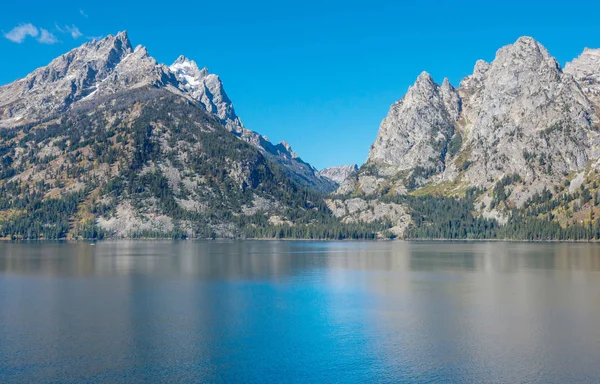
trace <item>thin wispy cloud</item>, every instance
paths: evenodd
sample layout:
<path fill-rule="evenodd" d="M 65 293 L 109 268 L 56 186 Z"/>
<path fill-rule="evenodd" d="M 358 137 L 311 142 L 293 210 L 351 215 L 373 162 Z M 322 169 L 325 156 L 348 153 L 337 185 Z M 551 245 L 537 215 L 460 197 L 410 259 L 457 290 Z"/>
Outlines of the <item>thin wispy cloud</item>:
<path fill-rule="evenodd" d="M 3 34 L 5 38 L 15 43 L 20 44 L 24 42 L 27 38 L 33 38 L 40 43 L 45 44 L 54 44 L 59 42 L 56 36 L 51 32 L 46 29 L 37 27 L 30 23 L 22 24 L 15 27 L 7 33 Z"/>
<path fill-rule="evenodd" d="M 4 34 L 5 38 L 11 41 L 19 44 L 29 37 L 35 38 L 39 35 L 39 31 L 35 26 L 30 23 L 22 24 L 13 28 L 12 30 Z"/>
<path fill-rule="evenodd" d="M 7 39 L 15 43 L 20 44 L 29 38 L 33 38 L 38 42 L 42 44 L 50 44 L 63 43 L 55 34 L 68 35 L 73 39 L 78 39 L 82 37 L 91 40 L 102 37 L 98 36 L 87 36 L 74 24 L 61 26 L 57 23 L 54 23 L 54 28 L 48 29 L 36 26 L 30 23 L 24 23 L 16 26 L 8 32 L 2 31 L 3 36 Z M 83 10 L 79 10 L 81 14 L 87 17 Z"/>
<path fill-rule="evenodd" d="M 79 29 L 79 28 L 74 25 L 70 26 L 65 26 L 65 28 L 70 35 L 71 35 L 73 39 L 76 39 L 82 36 L 84 36 L 83 35 Z"/>
<path fill-rule="evenodd" d="M 54 34 L 45 29 L 41 28 L 40 31 L 40 35 L 37 41 L 43 44 L 54 44 L 59 42 L 59 41 Z"/>
<path fill-rule="evenodd" d="M 83 17 L 87 18 L 88 16 L 83 9 L 80 9 L 79 12 Z"/>
<path fill-rule="evenodd" d="M 64 27 L 60 27 L 56 22 L 55 25 L 55 30 L 60 33 L 63 34 L 70 34 L 73 39 L 77 39 L 83 36 L 83 33 L 81 32 L 77 26 L 73 25 L 70 26 L 66 25 Z"/>

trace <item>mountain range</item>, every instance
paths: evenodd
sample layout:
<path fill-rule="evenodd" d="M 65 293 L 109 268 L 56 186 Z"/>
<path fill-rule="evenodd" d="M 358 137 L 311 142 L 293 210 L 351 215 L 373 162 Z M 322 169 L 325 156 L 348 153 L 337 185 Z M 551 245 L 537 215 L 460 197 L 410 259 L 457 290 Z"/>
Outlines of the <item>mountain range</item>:
<path fill-rule="evenodd" d="M 424 71 L 383 120 L 365 164 L 331 167 L 320 172 L 299 157 L 287 143 L 272 144 L 267 138 L 245 127 L 238 117 L 219 77 L 181 55 L 169 66 L 158 63 L 143 46 L 132 47 L 125 31 L 83 44 L 23 78 L 0 88 L 0 235 L 7 238 L 172 237 L 447 238 L 595 239 L 599 237 L 598 175 L 600 171 L 600 50 L 589 49 L 562 68 L 544 47 L 530 36 L 500 49 L 491 63 L 477 61 L 473 71 L 455 87 L 446 79 L 440 85 Z"/>

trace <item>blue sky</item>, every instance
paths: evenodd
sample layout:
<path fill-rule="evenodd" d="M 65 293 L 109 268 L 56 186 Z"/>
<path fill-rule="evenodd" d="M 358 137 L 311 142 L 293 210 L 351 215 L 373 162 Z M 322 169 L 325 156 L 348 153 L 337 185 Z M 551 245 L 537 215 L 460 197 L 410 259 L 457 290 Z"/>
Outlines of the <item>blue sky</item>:
<path fill-rule="evenodd" d="M 418 1 L 268 1 L 183 1 L 167 2 L 110 1 L 73 1 L 51 2 L 43 1 L 11 2 L 4 4 L 0 20 L 1 39 L 0 84 L 9 83 L 92 37 L 127 30 L 133 45 L 143 44 L 158 61 L 169 64 L 182 54 L 220 75 L 238 113 L 247 127 L 268 136 L 274 142 L 285 140 L 306 160 L 319 168 L 331 165 L 363 162 L 390 105 L 400 98 L 423 70 L 429 71 L 439 83 L 447 76 L 456 87 L 464 76 L 470 74 L 477 59 L 492 60 L 497 49 L 516 40 L 522 34 L 539 39 L 562 64 L 581 53 L 584 47 L 600 47 L 600 24 L 596 20 L 600 12 L 600 2 L 596 1 Z M 27 37 L 19 44 L 3 37 L 16 26 L 31 23 L 37 30 L 37 38 Z M 21 36 L 10 35 L 14 41 Z"/>

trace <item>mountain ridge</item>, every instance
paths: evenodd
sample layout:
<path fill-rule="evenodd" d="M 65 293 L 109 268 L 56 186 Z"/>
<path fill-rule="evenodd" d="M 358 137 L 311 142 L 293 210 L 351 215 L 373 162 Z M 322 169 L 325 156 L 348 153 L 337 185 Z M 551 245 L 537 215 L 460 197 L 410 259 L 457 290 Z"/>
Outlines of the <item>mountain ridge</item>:
<path fill-rule="evenodd" d="M 403 97 L 391 106 L 388 116 L 383 120 L 367 161 L 354 176 L 342 182 L 335 195 L 328 203 L 336 215 L 344 220 L 355 220 L 364 210 L 352 210 L 347 202 L 364 207 L 383 205 L 389 200 L 407 200 L 401 196 L 447 196 L 460 199 L 468 190 L 479 190 L 477 197 L 472 197 L 476 216 L 506 224 L 540 199 L 540 193 L 548 200 L 577 195 L 579 186 L 592 195 L 597 194 L 596 182 L 600 155 L 600 123 L 597 97 L 600 84 L 600 51 L 587 49 L 563 69 L 545 47 L 533 38 L 525 36 L 498 50 L 493 62 L 477 61 L 472 74 L 462 80 L 458 88 L 454 88 L 446 78 L 439 86 L 426 71 L 421 73 Z M 550 212 L 538 213 L 528 221 L 546 220 L 564 227 L 581 222 L 577 217 L 586 216 L 582 222 L 593 224 L 596 207 L 569 201 L 569 206 L 555 207 Z M 382 215 L 393 221 L 395 217 Z"/>
<path fill-rule="evenodd" d="M 99 40 L 86 43 L 53 60 L 46 66 L 37 69 L 24 78 L 0 87 L 0 128 L 21 125 L 62 113 L 80 102 L 85 102 L 96 97 L 145 86 L 162 87 L 174 93 L 197 101 L 209 112 L 218 117 L 226 128 L 242 139 L 253 145 L 281 164 L 296 181 L 305 186 L 325 193 L 333 190 L 336 184 L 320 176 L 315 168 L 281 146 L 270 143 L 267 138 L 245 127 L 236 113 L 219 77 L 206 69 L 200 70 L 193 61 L 181 56 L 169 67 L 159 63 L 149 55 L 145 47 L 140 45 L 133 49 L 126 30 Z"/>
<path fill-rule="evenodd" d="M 541 43 L 527 36 L 499 49 L 490 63 L 478 59 L 472 72 L 455 87 L 445 77 L 440 85 L 426 72 L 422 72 L 401 99 L 391 105 L 364 164 L 330 167 L 319 171 L 301 159 L 285 141 L 274 145 L 265 137 L 245 127 L 237 115 L 219 77 L 181 55 L 169 66 L 156 62 L 141 45 L 133 48 L 125 32 L 77 47 L 24 78 L 0 88 L 0 236 L 16 238 L 102 237 L 179 237 L 422 238 L 600 239 L 600 50 L 587 49 L 563 68 Z"/>

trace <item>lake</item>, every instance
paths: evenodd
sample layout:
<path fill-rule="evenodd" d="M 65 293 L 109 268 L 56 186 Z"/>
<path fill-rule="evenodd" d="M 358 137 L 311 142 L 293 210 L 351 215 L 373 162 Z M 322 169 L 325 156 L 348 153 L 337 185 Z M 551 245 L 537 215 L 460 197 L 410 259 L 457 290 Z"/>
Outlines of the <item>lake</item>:
<path fill-rule="evenodd" d="M 226 241 L 108 241 L 95 244 L 58 242 L 0 243 L 0 383 L 84 382 L 91 383 L 183 382 L 224 383 L 600 383 L 600 244 L 525 243 L 393 242 Z"/>

